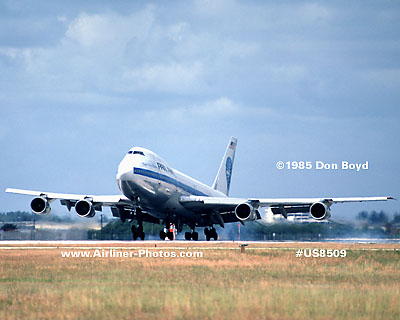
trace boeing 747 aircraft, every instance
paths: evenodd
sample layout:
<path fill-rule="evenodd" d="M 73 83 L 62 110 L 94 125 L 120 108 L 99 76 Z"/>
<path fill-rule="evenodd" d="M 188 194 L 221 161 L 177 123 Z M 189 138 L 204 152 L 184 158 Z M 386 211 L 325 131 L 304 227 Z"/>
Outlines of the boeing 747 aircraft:
<path fill-rule="evenodd" d="M 213 239 L 217 241 L 218 237 L 214 224 L 224 227 L 225 223 L 252 221 L 262 218 L 258 209 L 268 206 L 274 214 L 280 214 L 287 218 L 288 213 L 308 213 L 315 220 L 329 219 L 331 205 L 335 203 L 373 201 L 384 201 L 393 198 L 389 197 L 313 198 L 283 198 L 279 199 L 263 198 L 234 198 L 228 197 L 237 142 L 237 138 L 231 137 L 212 187 L 208 186 L 170 167 L 163 159 L 153 152 L 144 148 L 136 147 L 130 149 L 119 165 L 117 175 L 118 186 L 123 195 L 108 195 L 104 196 L 68 194 L 7 188 L 5 192 L 29 195 L 36 197 L 31 201 L 31 210 L 37 214 L 48 214 L 51 209 L 50 204 L 57 199 L 70 210 L 73 206 L 80 217 L 91 218 L 95 216 L 96 211 L 102 211 L 103 206 L 109 206 L 114 217 L 119 217 L 124 223 L 127 219 L 137 221 L 132 226 L 133 239 L 140 238 L 144 241 L 143 222 L 159 223 L 163 222 L 168 230 L 171 223 L 175 224 L 179 233 L 185 224 L 191 228 L 192 232 L 185 232 L 185 240 L 198 240 L 198 234 L 195 230 L 196 227 L 204 227 L 204 233 L 207 240 Z M 173 233 L 160 231 L 160 239 L 173 239 Z"/>

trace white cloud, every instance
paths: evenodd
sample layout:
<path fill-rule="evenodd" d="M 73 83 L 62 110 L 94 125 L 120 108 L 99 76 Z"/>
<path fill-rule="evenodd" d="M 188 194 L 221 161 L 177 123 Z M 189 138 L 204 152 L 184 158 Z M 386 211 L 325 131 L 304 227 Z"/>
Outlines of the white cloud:
<path fill-rule="evenodd" d="M 58 16 L 57 17 L 57 21 L 64 23 L 66 23 L 68 20 L 66 16 L 60 15 Z"/>
<path fill-rule="evenodd" d="M 69 21 L 65 16 L 58 16 L 58 20 L 65 24 L 65 34 L 56 45 L 40 48 L 8 49 L 2 53 L 13 59 L 21 58 L 25 71 L 30 74 L 25 80 L 30 81 L 36 92 L 41 87 L 46 91 L 88 91 L 99 90 L 113 93 L 147 91 L 180 94 L 206 93 L 225 85 L 225 79 L 240 79 L 238 71 L 250 67 L 263 57 L 263 44 L 246 38 L 240 33 L 227 37 L 224 31 L 202 28 L 198 33 L 198 24 L 192 20 L 186 21 L 173 19 L 165 21 L 159 18 L 160 13 L 156 6 L 147 6 L 141 10 L 130 13 L 119 13 L 111 12 L 92 14 L 83 12 Z M 243 10 L 257 14 L 257 7 L 239 5 L 234 1 L 223 1 L 214 5 L 212 11 L 227 10 L 224 20 L 239 20 Z M 274 61 L 268 61 L 273 74 L 284 73 L 285 77 L 293 79 L 300 76 L 301 70 L 282 70 L 282 67 L 273 65 Z M 234 25 L 228 24 L 228 30 Z"/>
<path fill-rule="evenodd" d="M 203 118 L 217 119 L 224 118 L 228 118 L 236 116 L 242 112 L 243 108 L 226 97 L 222 97 L 215 100 L 208 101 L 204 103 L 199 105 L 195 105 L 188 108 L 181 108 L 173 110 L 174 114 L 180 113 L 180 114 L 194 118 L 202 117 Z"/>
<path fill-rule="evenodd" d="M 229 0 L 209 3 L 200 1 L 179 8 L 175 15 L 176 7 L 148 6 L 135 7 L 133 11 L 121 12 L 99 9 L 96 14 L 83 11 L 75 16 L 56 15 L 58 27 L 64 25 L 65 31 L 58 41 L 42 47 L 0 47 L 0 55 L 18 67 L 12 70 L 21 77 L 20 85 L 32 93 L 47 92 L 59 92 L 62 97 L 73 92 L 77 94 L 88 93 L 110 95 L 145 93 L 202 95 L 207 96 L 231 95 L 231 91 L 238 91 L 242 94 L 267 98 L 275 94 L 290 101 L 298 101 L 296 94 L 304 96 L 304 92 L 314 94 L 324 84 L 331 86 L 337 78 L 348 79 L 344 75 L 352 74 L 350 61 L 360 61 L 360 54 L 348 46 L 341 52 L 336 46 L 345 47 L 346 43 L 332 42 L 320 37 L 320 31 L 329 35 L 329 28 L 324 29 L 320 22 L 334 23 L 336 10 L 322 3 L 264 4 L 258 2 L 246 3 Z M 363 59 L 367 60 L 372 58 L 364 53 L 371 50 L 367 42 L 363 47 Z M 339 68 L 339 72 L 331 70 L 333 62 Z M 341 73 L 339 77 L 329 77 L 336 73 Z M 288 87 L 282 89 L 281 83 L 286 83 Z M 358 42 L 354 41 L 353 47 L 357 47 Z"/>
<path fill-rule="evenodd" d="M 166 64 L 159 64 L 147 65 L 124 72 L 123 76 L 124 84 L 124 88 L 129 91 L 146 90 L 154 90 L 164 92 L 175 92 L 180 93 L 198 90 L 201 85 L 201 78 L 203 74 L 203 68 L 201 63 L 195 62 L 191 64 L 182 64 L 174 62 Z"/>
<path fill-rule="evenodd" d="M 177 41 L 182 41 L 185 35 L 188 28 L 188 24 L 184 22 L 180 22 L 169 27 L 167 33 L 170 38 L 174 41 L 179 42 Z"/>
<path fill-rule="evenodd" d="M 72 40 L 77 42 L 81 45 L 86 47 L 91 46 L 101 46 L 106 50 L 116 46 L 119 50 L 123 49 L 130 41 L 142 41 L 147 39 L 155 22 L 153 6 L 147 6 L 142 10 L 130 14 L 124 15 L 112 13 L 92 14 L 82 13 L 69 24 L 66 32 L 64 41 Z"/>
<path fill-rule="evenodd" d="M 187 125 L 204 121 L 210 123 L 217 121 L 233 119 L 243 119 L 268 117 L 268 119 L 274 118 L 275 119 L 284 116 L 268 107 L 260 108 L 250 106 L 246 106 L 236 103 L 227 97 L 221 97 L 219 98 L 188 106 L 173 107 L 162 111 L 153 109 L 145 111 L 144 115 L 148 119 L 153 119 L 157 118 L 166 121 L 176 123 L 186 123 Z"/>
<path fill-rule="evenodd" d="M 21 57 L 23 50 L 17 48 L 3 47 L 1 48 L 0 49 L 0 55 L 2 55 L 12 60 L 16 59 L 17 57 Z"/>
<path fill-rule="evenodd" d="M 190 106 L 176 107 L 161 111 L 157 110 L 147 110 L 145 113 L 145 117 L 149 119 L 159 118 L 165 120 L 172 121 L 177 123 L 182 122 L 190 122 L 202 119 L 217 120 L 223 117 L 228 118 L 236 115 L 241 112 L 241 107 L 228 98 L 226 97 L 221 97 L 217 99 L 208 101 L 201 104 L 195 104 Z"/>
<path fill-rule="evenodd" d="M 76 41 L 80 44 L 84 46 L 89 46 L 100 43 L 105 43 L 111 40 L 112 32 L 111 24 L 109 20 L 105 16 L 97 15 L 93 15 L 81 14 L 80 16 L 69 24 L 66 34 L 66 37 L 72 40 Z"/>
<path fill-rule="evenodd" d="M 187 110 L 192 116 L 213 117 L 229 117 L 237 114 L 241 111 L 241 107 L 233 102 L 233 101 L 226 97 L 222 97 L 215 100 L 209 101 L 201 105 L 196 105 L 191 107 Z"/>
<path fill-rule="evenodd" d="M 333 10 L 329 8 L 318 3 L 306 3 L 308 4 L 301 5 L 295 14 L 297 15 L 305 21 L 308 22 L 312 23 L 324 21 L 327 21 L 332 18 L 333 14 Z"/>

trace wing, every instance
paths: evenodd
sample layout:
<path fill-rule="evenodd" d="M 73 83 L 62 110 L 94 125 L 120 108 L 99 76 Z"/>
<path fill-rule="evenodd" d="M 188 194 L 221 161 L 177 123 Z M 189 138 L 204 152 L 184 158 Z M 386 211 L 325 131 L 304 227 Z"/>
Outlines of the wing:
<path fill-rule="evenodd" d="M 241 198 L 219 197 L 191 196 L 183 196 L 179 199 L 182 205 L 187 206 L 202 204 L 206 206 L 214 206 L 231 207 L 246 202 L 255 204 L 259 207 L 274 206 L 284 205 L 282 206 L 310 205 L 317 202 L 329 203 L 331 204 L 336 203 L 355 202 L 378 201 L 385 201 L 393 198 L 389 196 L 385 197 L 359 197 L 337 198 Z"/>
<path fill-rule="evenodd" d="M 319 220 L 330 217 L 329 209 L 331 205 L 336 203 L 355 202 L 378 201 L 385 201 L 393 198 L 389 196 L 385 197 L 359 197 L 337 198 L 255 198 L 240 198 L 218 197 L 190 196 L 181 196 L 180 202 L 183 206 L 194 211 L 217 212 L 222 215 L 225 222 L 245 220 L 253 220 L 261 218 L 257 210 L 261 207 L 271 207 L 273 214 L 281 214 L 287 219 L 287 213 L 310 212 L 314 219 Z M 248 219 L 240 219 L 235 212 L 239 205 L 248 205 L 249 214 Z M 251 210 L 254 210 L 255 214 L 251 216 Z M 311 210 L 313 206 L 314 214 Z"/>
<path fill-rule="evenodd" d="M 159 219 L 155 218 L 148 213 L 138 209 L 138 205 L 123 195 L 93 195 L 71 194 L 49 192 L 7 188 L 5 192 L 33 196 L 39 199 L 38 207 L 36 209 L 32 200 L 31 206 L 33 212 L 40 214 L 46 214 L 50 212 L 50 203 L 59 198 L 61 204 L 66 206 L 69 211 L 74 207 L 78 214 L 83 217 L 92 217 L 95 215 L 95 211 L 102 211 L 103 206 L 107 206 L 111 208 L 112 213 L 114 217 L 119 217 L 123 222 L 128 219 L 138 218 L 136 214 L 140 214 L 140 219 L 143 221 L 155 223 L 159 223 Z M 75 205 L 82 200 L 88 205 L 85 207 L 81 207 L 82 212 L 78 212 L 79 210 Z"/>
<path fill-rule="evenodd" d="M 101 196 L 91 195 L 70 194 L 47 192 L 41 191 L 25 190 L 21 189 L 7 188 L 5 192 L 10 193 L 27 195 L 39 197 L 43 197 L 50 201 L 60 199 L 62 205 L 67 205 L 68 201 L 71 205 L 68 209 L 80 200 L 89 200 L 98 205 L 105 206 L 111 206 L 119 204 L 132 205 L 132 202 L 126 197 L 122 195 L 99 195 Z"/>

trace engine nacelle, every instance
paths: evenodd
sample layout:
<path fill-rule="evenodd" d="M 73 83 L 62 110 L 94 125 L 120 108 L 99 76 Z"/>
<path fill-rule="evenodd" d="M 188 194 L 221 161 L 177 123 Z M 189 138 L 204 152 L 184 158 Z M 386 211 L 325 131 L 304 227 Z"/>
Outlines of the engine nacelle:
<path fill-rule="evenodd" d="M 255 211 L 253 207 L 248 203 L 242 203 L 238 205 L 237 205 L 235 209 L 235 214 L 238 219 L 242 221 L 252 221 L 256 220 L 257 216 Z"/>
<path fill-rule="evenodd" d="M 94 216 L 95 216 L 95 210 L 93 205 L 90 201 L 86 200 L 79 200 L 75 205 L 75 210 L 78 215 L 82 217 L 85 217 L 90 218 Z"/>
<path fill-rule="evenodd" d="M 310 213 L 311 217 L 317 220 L 320 220 L 327 219 L 330 217 L 330 213 L 329 209 L 325 204 L 320 202 L 315 202 L 317 203 L 313 203 L 310 207 Z"/>
<path fill-rule="evenodd" d="M 42 215 L 44 215 L 48 214 L 51 210 L 51 208 L 49 202 L 46 198 L 42 197 L 35 197 L 31 202 L 31 209 L 34 213 Z"/>

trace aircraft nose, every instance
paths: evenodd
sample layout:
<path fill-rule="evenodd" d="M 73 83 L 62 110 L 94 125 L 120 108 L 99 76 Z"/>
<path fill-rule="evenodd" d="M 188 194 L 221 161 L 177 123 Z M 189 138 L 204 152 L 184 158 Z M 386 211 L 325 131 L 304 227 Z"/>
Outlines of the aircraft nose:
<path fill-rule="evenodd" d="M 117 180 L 121 180 L 122 177 L 126 174 L 130 172 L 131 172 L 133 165 L 130 160 L 125 157 L 121 162 L 118 167 L 117 174 Z"/>

